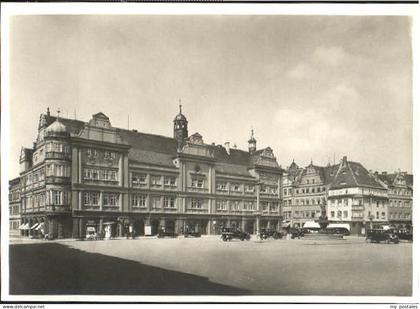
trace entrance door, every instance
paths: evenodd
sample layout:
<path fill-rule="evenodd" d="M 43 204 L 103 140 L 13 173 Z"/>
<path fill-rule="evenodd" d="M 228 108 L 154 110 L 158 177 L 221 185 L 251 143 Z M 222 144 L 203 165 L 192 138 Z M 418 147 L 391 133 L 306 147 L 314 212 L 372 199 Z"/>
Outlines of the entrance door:
<path fill-rule="evenodd" d="M 165 231 L 168 232 L 175 232 L 175 221 L 173 220 L 166 220 L 165 223 Z"/>
<path fill-rule="evenodd" d="M 144 221 L 141 219 L 137 219 L 139 220 L 135 220 L 133 225 L 134 229 L 134 232 L 135 236 L 143 236 L 144 234 Z"/>
<path fill-rule="evenodd" d="M 152 235 L 156 235 L 158 234 L 159 226 L 159 221 L 157 220 L 152 220 L 151 223 L 151 233 Z"/>
<path fill-rule="evenodd" d="M 245 225 L 245 232 L 250 233 L 248 234 L 253 234 L 254 232 L 254 222 L 252 221 L 247 221 Z"/>

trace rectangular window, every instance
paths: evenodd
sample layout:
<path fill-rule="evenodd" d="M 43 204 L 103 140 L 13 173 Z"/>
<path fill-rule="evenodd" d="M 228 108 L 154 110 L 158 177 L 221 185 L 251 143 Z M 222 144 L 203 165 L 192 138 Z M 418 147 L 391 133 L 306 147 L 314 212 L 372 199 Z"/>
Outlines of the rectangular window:
<path fill-rule="evenodd" d="M 234 183 L 232 184 L 231 185 L 232 191 L 239 192 L 241 191 L 241 187 L 240 184 Z"/>
<path fill-rule="evenodd" d="M 99 192 L 84 192 L 84 205 L 99 205 Z"/>
<path fill-rule="evenodd" d="M 195 188 L 204 188 L 204 179 L 202 178 L 193 178 L 192 181 L 192 187 Z"/>
<path fill-rule="evenodd" d="M 344 211 L 343 213 L 343 217 L 346 218 L 348 218 L 348 211 Z"/>
<path fill-rule="evenodd" d="M 133 174 L 132 179 L 132 183 L 133 185 L 137 185 L 146 184 L 146 179 L 147 175 L 145 174 Z"/>
<path fill-rule="evenodd" d="M 227 183 L 225 182 L 217 182 L 216 185 L 216 189 L 220 191 L 227 191 Z"/>
<path fill-rule="evenodd" d="M 53 205 L 61 205 L 62 203 L 62 193 L 61 191 L 57 191 L 53 190 L 52 193 L 52 197 Z"/>
<path fill-rule="evenodd" d="M 335 212 L 333 211 L 331 211 L 331 217 L 334 218 L 335 216 Z"/>
<path fill-rule="evenodd" d="M 216 209 L 219 210 L 226 210 L 227 208 L 227 201 L 225 200 L 216 200 Z"/>
<path fill-rule="evenodd" d="M 161 181 L 161 177 L 159 176 L 152 176 L 151 179 L 151 184 L 155 186 L 160 186 L 162 184 Z"/>
<path fill-rule="evenodd" d="M 160 209 L 161 207 L 161 200 L 160 196 L 156 196 L 151 198 L 151 208 L 154 209 Z"/>
<path fill-rule="evenodd" d="M 119 197 L 117 193 L 103 193 L 103 205 L 106 206 L 118 206 L 118 201 Z"/>
<path fill-rule="evenodd" d="M 175 198 L 173 197 L 164 197 L 164 207 L 167 208 L 175 208 Z"/>
<path fill-rule="evenodd" d="M 239 211 L 240 209 L 240 202 L 238 201 L 233 201 L 232 204 L 232 210 L 235 211 Z"/>
<path fill-rule="evenodd" d="M 245 192 L 251 193 L 255 191 L 255 189 L 254 185 L 246 185 L 245 190 L 247 191 Z"/>
<path fill-rule="evenodd" d="M 146 195 L 132 195 L 132 206 L 135 207 L 146 207 Z"/>
<path fill-rule="evenodd" d="M 192 199 L 191 202 L 191 208 L 196 209 L 201 209 L 202 207 L 202 201 L 199 199 Z"/>
<path fill-rule="evenodd" d="M 164 179 L 164 184 L 165 186 L 169 186 L 174 187 L 176 184 L 176 178 L 174 177 L 165 176 Z"/>

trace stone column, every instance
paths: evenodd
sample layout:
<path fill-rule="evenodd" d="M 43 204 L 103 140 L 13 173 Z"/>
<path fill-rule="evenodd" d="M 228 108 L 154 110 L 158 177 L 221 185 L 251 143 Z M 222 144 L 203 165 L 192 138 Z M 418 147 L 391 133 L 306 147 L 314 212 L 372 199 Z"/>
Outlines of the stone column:
<path fill-rule="evenodd" d="M 63 223 L 62 221 L 57 219 L 57 233 L 58 239 L 62 239 L 64 237 L 63 228 Z"/>
<path fill-rule="evenodd" d="M 80 218 L 79 221 L 79 232 L 80 238 L 84 238 L 86 235 L 86 220 L 84 218 Z"/>
<path fill-rule="evenodd" d="M 99 232 L 98 230 L 99 234 L 102 234 L 103 230 L 103 217 L 101 217 L 99 221 Z"/>
<path fill-rule="evenodd" d="M 76 238 L 74 239 L 80 238 L 79 223 L 79 219 L 77 218 L 73 218 L 73 225 L 72 234 L 72 238 Z"/>
<path fill-rule="evenodd" d="M 244 231 L 245 231 L 246 221 L 244 217 L 242 217 L 241 222 L 241 230 Z"/>
<path fill-rule="evenodd" d="M 256 218 L 256 223 L 255 225 L 256 229 L 256 233 L 259 233 L 260 229 L 260 218 L 258 215 Z"/>

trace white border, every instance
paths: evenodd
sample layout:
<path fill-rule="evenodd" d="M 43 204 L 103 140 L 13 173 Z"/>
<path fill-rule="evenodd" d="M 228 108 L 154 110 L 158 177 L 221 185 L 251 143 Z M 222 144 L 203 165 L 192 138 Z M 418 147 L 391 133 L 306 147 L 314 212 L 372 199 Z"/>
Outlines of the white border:
<path fill-rule="evenodd" d="M 243 4 L 183 3 L 66 3 L 1 3 L 1 18 L 2 42 L 1 57 L 2 61 L 1 74 L 2 109 L 1 118 L 1 138 L 3 149 L 1 159 L 1 202 L 3 215 L 1 219 L 1 241 L 2 245 L 1 256 L 1 295 L 3 301 L 95 301 L 99 302 L 110 301 L 120 302 L 124 301 L 167 302 L 297 302 L 328 303 L 332 302 L 345 303 L 419 303 L 419 270 L 417 262 L 420 258 L 418 251 L 417 225 L 419 221 L 418 200 L 419 200 L 417 175 L 420 170 L 420 164 L 418 158 L 419 125 L 417 119 L 413 116 L 413 138 L 414 160 L 413 169 L 414 173 L 413 222 L 415 233 L 415 241 L 413 245 L 413 297 L 376 297 L 354 296 L 77 296 L 73 295 L 51 296 L 36 295 L 14 296 L 8 293 L 9 284 L 8 265 L 9 241 L 8 237 L 9 219 L 8 204 L 9 158 L 8 147 L 10 138 L 8 133 L 10 124 L 9 69 L 9 18 L 14 15 L 69 14 L 87 15 L 89 14 L 130 15 L 138 14 L 153 15 L 324 15 L 402 15 L 411 16 L 413 21 L 413 56 L 414 60 L 413 73 L 413 115 L 419 115 L 418 96 L 418 88 L 414 85 L 420 85 L 418 56 L 420 52 L 418 39 L 420 35 L 418 16 L 419 5 L 375 4 Z"/>

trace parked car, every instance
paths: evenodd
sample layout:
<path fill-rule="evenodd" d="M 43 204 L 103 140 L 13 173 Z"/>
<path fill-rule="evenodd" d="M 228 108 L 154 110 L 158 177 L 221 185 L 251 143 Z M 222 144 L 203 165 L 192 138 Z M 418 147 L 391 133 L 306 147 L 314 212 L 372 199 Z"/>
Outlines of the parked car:
<path fill-rule="evenodd" d="M 337 228 L 328 228 L 327 226 L 327 233 L 336 234 L 340 234 L 345 236 L 349 236 L 350 235 L 350 231 L 346 228 L 339 227 Z"/>
<path fill-rule="evenodd" d="M 381 229 L 372 229 L 367 231 L 366 240 L 368 242 L 374 242 L 378 243 L 382 241 L 388 243 L 392 242 L 396 244 L 399 243 L 399 238 L 396 234 L 391 231 L 389 231 Z"/>
<path fill-rule="evenodd" d="M 197 237 L 195 238 L 201 237 L 201 233 L 198 231 L 188 230 L 184 233 L 184 237 L 186 238 L 191 237 Z"/>
<path fill-rule="evenodd" d="M 273 238 L 274 239 L 281 239 L 283 235 L 279 232 L 275 230 L 271 229 L 261 229 L 260 234 L 260 238 L 263 239 Z"/>
<path fill-rule="evenodd" d="M 305 237 L 304 236 L 304 231 L 302 229 L 298 228 L 291 228 L 290 231 L 291 237 L 292 239 L 297 238 Z"/>
<path fill-rule="evenodd" d="M 98 236 L 96 232 L 96 228 L 93 226 L 87 226 L 86 231 L 86 240 L 97 240 L 98 238 Z"/>
<path fill-rule="evenodd" d="M 165 231 L 162 229 L 160 230 L 159 231 L 157 236 L 158 238 L 169 237 L 176 237 L 179 235 L 173 231 Z"/>
<path fill-rule="evenodd" d="M 401 229 L 397 231 L 395 231 L 400 240 L 407 240 L 411 242 L 413 241 L 413 236 L 412 232 L 407 229 Z"/>
<path fill-rule="evenodd" d="M 233 239 L 239 239 L 242 241 L 246 240 L 250 240 L 250 234 L 249 234 L 238 229 L 230 228 L 223 228 L 222 231 L 222 235 L 221 237 L 223 241 L 230 241 Z"/>

